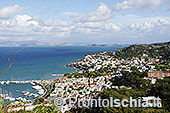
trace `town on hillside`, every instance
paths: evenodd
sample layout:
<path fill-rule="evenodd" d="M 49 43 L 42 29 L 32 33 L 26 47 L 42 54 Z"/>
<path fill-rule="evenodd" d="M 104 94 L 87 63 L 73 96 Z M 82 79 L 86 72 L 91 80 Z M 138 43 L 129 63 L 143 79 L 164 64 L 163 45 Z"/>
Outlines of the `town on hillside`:
<path fill-rule="evenodd" d="M 170 57 L 170 42 L 162 43 L 146 45 L 132 45 L 116 51 L 112 51 L 96 53 L 88 55 L 81 59 L 72 63 L 68 64 L 67 67 L 72 67 L 77 68 L 77 72 L 69 73 L 65 73 L 65 76 L 66 77 L 51 81 L 31 81 L 34 83 L 39 85 L 45 89 L 45 92 L 39 97 L 35 98 L 31 105 L 34 106 L 33 109 L 36 109 L 36 107 L 43 104 L 45 106 L 52 106 L 55 98 L 57 97 L 61 97 L 67 102 L 70 97 L 74 97 L 82 99 L 91 99 L 99 97 L 105 98 L 109 98 L 111 96 L 115 98 L 120 98 L 120 99 L 132 97 L 134 98 L 143 97 L 149 101 L 149 106 L 152 107 L 154 98 L 159 96 L 161 100 L 160 103 L 161 108 L 153 108 L 152 111 L 155 112 L 167 112 L 170 108 L 170 99 L 169 101 L 170 93 Z M 76 104 L 71 106 L 71 107 L 65 104 L 61 107 L 57 109 L 63 113 L 66 112 L 108 112 L 110 109 L 121 113 L 122 109 L 109 107 L 105 108 L 77 108 Z M 146 112 L 150 111 L 150 108 L 124 108 L 124 110 L 137 111 L 142 112 Z M 11 103 L 11 107 L 7 107 L 8 111 L 13 111 L 14 109 Z M 19 111 L 22 108 L 17 107 Z M 164 92 L 160 91 L 163 90 Z"/>

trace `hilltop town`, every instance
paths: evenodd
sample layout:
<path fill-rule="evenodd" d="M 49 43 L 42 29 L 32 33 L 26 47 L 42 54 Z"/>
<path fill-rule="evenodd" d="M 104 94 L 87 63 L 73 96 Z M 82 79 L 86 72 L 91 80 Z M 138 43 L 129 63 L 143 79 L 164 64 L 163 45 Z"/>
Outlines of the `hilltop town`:
<path fill-rule="evenodd" d="M 169 69 L 170 62 L 169 64 L 170 55 L 169 57 L 170 51 L 170 42 L 162 44 L 140 45 L 132 45 L 128 47 L 112 52 L 113 51 L 97 53 L 89 55 L 86 55 L 84 58 L 72 63 L 66 66 L 74 67 L 78 69 L 79 69 L 79 73 L 83 73 L 82 72 L 81 70 L 85 70 L 91 72 L 98 71 L 102 73 L 103 72 L 105 72 L 109 74 L 109 75 L 118 74 L 121 76 L 121 71 L 126 71 L 131 72 L 131 67 L 135 67 L 141 72 L 143 72 L 147 70 L 169 70 L 170 68 Z"/>

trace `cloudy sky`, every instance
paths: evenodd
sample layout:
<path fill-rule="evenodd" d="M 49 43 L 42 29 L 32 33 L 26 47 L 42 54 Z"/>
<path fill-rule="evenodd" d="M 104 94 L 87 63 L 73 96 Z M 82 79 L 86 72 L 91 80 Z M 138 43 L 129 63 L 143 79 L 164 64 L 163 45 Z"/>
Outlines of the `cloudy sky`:
<path fill-rule="evenodd" d="M 5 41 L 18 41 L 35 40 L 43 42 L 54 42 L 59 43 L 63 42 L 70 43 L 89 43 L 93 42 L 98 43 L 146 43 L 159 42 L 170 41 L 170 0 L 0 0 L 0 42 Z"/>

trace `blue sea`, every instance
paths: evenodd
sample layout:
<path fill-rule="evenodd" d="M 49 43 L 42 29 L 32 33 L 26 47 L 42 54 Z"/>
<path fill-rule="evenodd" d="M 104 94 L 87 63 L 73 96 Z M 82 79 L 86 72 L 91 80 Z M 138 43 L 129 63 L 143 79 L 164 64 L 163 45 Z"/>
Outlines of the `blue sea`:
<path fill-rule="evenodd" d="M 75 61 L 82 58 L 87 54 L 89 54 L 106 51 L 113 51 L 118 49 L 119 48 L 123 48 L 123 46 L 118 46 L 102 47 L 98 47 L 78 46 L 57 46 L 53 47 L 26 47 L 21 51 L 17 54 L 16 54 L 13 65 L 4 75 L 0 76 L 0 81 L 5 80 L 34 80 L 47 79 L 45 80 L 51 79 L 55 79 L 58 77 L 50 76 L 52 73 L 59 74 L 63 74 L 68 72 L 72 72 L 76 71 L 76 69 L 67 67 L 65 67 L 65 65 Z M 12 55 L 22 47 L 0 47 L 0 73 L 1 73 L 9 66 L 8 57 L 12 59 Z M 32 90 L 31 87 L 33 86 L 29 85 L 31 84 L 23 86 L 22 84 L 14 85 L 16 84 L 10 84 L 7 91 L 12 92 L 17 89 L 21 89 L 19 90 L 21 91 L 29 89 Z M 5 89 L 5 85 L 1 85 L 0 87 L 1 87 L 3 91 Z M 16 93 L 15 96 L 17 95 L 18 96 Z"/>

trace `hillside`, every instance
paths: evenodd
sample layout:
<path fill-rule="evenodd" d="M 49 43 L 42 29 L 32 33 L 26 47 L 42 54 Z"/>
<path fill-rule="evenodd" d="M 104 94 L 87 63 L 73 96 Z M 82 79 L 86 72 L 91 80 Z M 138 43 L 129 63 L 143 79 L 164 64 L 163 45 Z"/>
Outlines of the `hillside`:
<path fill-rule="evenodd" d="M 109 69 L 111 73 L 112 72 L 121 73 L 122 70 L 129 71 L 131 70 L 129 69 L 133 66 L 137 67 L 139 71 L 143 72 L 144 71 L 152 69 L 161 70 L 170 70 L 170 42 L 165 42 L 167 43 L 157 43 L 148 45 L 144 44 L 138 45 L 131 45 L 122 49 L 118 49 L 117 51 L 112 51 L 96 53 L 89 55 L 87 55 L 83 58 L 79 60 L 68 65 L 66 66 L 74 67 L 80 70 L 88 70 L 91 72 L 99 70 L 99 71 L 104 72 L 102 71 L 107 72 Z"/>
<path fill-rule="evenodd" d="M 151 58 L 156 58 L 166 60 L 168 60 L 169 62 L 170 58 L 170 42 L 165 42 L 167 43 L 158 43 L 147 45 L 141 44 L 143 45 L 132 45 L 128 47 L 126 47 L 122 49 L 120 49 L 114 52 L 107 52 L 108 55 L 113 56 L 119 59 L 123 59 L 136 57 L 141 58 L 143 56 L 147 56 Z"/>

